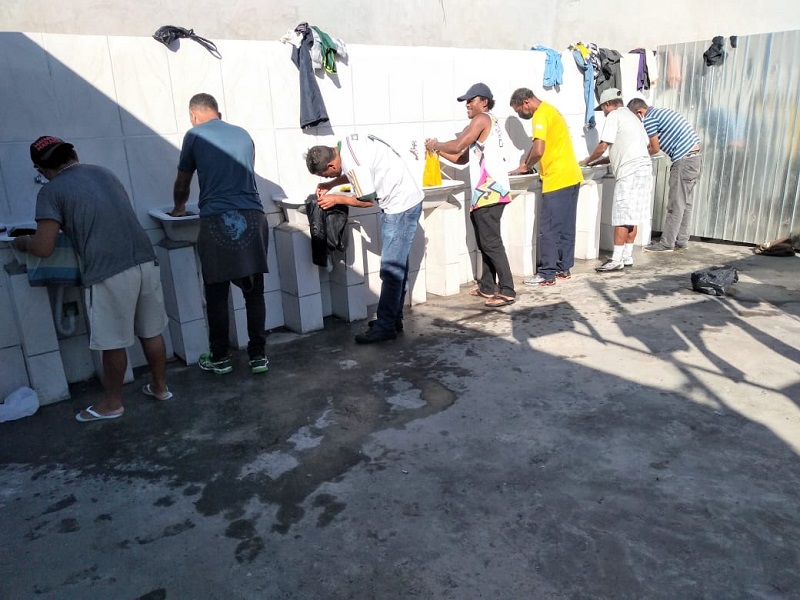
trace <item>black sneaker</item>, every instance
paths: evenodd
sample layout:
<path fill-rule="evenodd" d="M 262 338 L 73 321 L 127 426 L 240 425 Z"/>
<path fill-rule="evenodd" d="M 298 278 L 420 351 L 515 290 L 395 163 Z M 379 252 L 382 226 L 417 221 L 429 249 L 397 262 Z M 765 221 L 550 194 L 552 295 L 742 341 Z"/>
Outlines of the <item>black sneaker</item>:
<path fill-rule="evenodd" d="M 372 329 L 368 329 L 368 331 L 363 333 L 357 334 L 355 337 L 355 342 L 359 344 L 369 344 L 382 342 L 397 339 L 397 334 L 393 331 L 380 331 Z"/>
<path fill-rule="evenodd" d="M 404 325 L 402 320 L 397 320 L 395 323 L 395 331 L 398 333 L 403 332 L 404 329 Z M 377 321 L 378 320 L 372 320 L 367 323 L 367 324 L 369 328 L 373 327 Z"/>
<path fill-rule="evenodd" d="M 200 356 L 198 363 L 199 366 L 202 370 L 214 372 L 215 374 L 222 375 L 231 373 L 233 369 L 230 358 L 226 357 L 215 361 L 210 353 L 205 353 Z"/>
<path fill-rule="evenodd" d="M 571 273 L 569 269 L 565 271 L 560 271 L 556 273 L 556 278 L 558 279 L 567 280 L 571 278 Z"/>
<path fill-rule="evenodd" d="M 253 374 L 259 374 L 264 373 L 268 371 L 268 367 L 269 361 L 265 356 L 259 356 L 261 357 L 256 357 L 249 360 L 249 365 Z"/>
<path fill-rule="evenodd" d="M 676 243 L 675 247 L 674 248 L 675 251 L 683 251 L 687 249 L 688 248 L 688 244 L 681 245 Z"/>

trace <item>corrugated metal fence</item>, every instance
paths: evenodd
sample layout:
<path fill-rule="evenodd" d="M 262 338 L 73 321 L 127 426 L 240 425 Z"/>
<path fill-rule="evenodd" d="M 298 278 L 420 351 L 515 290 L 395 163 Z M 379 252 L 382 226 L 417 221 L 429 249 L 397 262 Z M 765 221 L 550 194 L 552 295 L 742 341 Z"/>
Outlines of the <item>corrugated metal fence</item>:
<path fill-rule="evenodd" d="M 737 242 L 760 243 L 800 232 L 800 70 L 796 63 L 800 54 L 800 31 L 739 37 L 734 49 L 729 38 L 725 38 L 725 61 L 719 66 L 705 66 L 703 55 L 711 42 L 696 42 L 658 47 L 659 79 L 655 87 L 654 105 L 674 109 L 686 117 L 702 137 L 703 173 L 695 192 L 692 235 Z M 653 230 L 661 230 L 665 213 L 669 160 L 656 162 L 657 175 Z"/>

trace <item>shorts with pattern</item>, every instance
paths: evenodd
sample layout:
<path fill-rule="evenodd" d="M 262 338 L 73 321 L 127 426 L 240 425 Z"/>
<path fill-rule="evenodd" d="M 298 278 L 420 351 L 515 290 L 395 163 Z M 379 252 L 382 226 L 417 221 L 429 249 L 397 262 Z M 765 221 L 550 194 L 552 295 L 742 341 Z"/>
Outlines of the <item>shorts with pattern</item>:
<path fill-rule="evenodd" d="M 612 204 L 612 226 L 633 225 L 639 225 L 644 216 L 644 211 L 648 208 L 653 192 L 654 179 L 651 165 L 647 165 L 634 171 L 625 177 L 616 180 Z"/>

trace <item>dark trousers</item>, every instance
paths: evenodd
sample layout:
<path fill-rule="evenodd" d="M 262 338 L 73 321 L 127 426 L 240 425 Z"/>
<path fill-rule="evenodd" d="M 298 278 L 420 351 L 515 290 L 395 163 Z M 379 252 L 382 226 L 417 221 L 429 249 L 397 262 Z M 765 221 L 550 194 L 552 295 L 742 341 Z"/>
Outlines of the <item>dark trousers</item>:
<path fill-rule="evenodd" d="M 569 270 L 574 266 L 575 236 L 578 195 L 580 184 L 576 185 L 543 194 L 538 229 L 538 250 L 537 271 L 546 279 L 550 280 L 554 279 L 557 272 Z"/>
<path fill-rule="evenodd" d="M 504 296 L 516 297 L 513 278 L 501 235 L 501 218 L 506 204 L 497 204 L 476 209 L 471 211 L 470 216 L 475 232 L 477 244 L 482 256 L 482 273 L 478 283 L 481 291 L 486 294 L 493 294 L 498 293 Z"/>
<path fill-rule="evenodd" d="M 210 284 L 205 284 L 207 319 L 209 330 L 209 345 L 213 360 L 218 360 L 227 356 L 230 344 L 229 337 L 229 316 L 228 301 L 230 285 L 232 283 L 241 289 L 245 302 L 248 336 L 248 354 L 251 359 L 265 355 L 265 327 L 266 309 L 264 297 L 264 277 L 262 273 L 258 273 L 249 277 Z"/>

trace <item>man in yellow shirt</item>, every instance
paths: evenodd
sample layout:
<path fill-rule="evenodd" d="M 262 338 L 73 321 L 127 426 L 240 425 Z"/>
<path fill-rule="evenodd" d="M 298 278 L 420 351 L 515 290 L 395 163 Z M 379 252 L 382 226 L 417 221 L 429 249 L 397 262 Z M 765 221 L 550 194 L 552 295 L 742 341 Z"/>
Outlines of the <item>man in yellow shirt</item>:
<path fill-rule="evenodd" d="M 511 96 L 510 105 L 521 119 L 532 119 L 532 147 L 522 164 L 509 174 L 529 174 L 536 163 L 540 163 L 539 173 L 542 179 L 543 200 L 538 225 L 537 274 L 522 281 L 527 285 L 553 286 L 557 279 L 570 279 L 570 270 L 574 263 L 576 215 L 579 187 L 583 179 L 566 122 L 563 117 L 554 106 L 537 98 L 529 88 L 519 88 Z"/>

